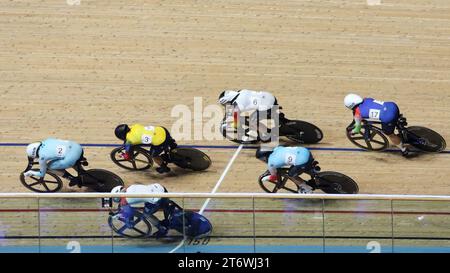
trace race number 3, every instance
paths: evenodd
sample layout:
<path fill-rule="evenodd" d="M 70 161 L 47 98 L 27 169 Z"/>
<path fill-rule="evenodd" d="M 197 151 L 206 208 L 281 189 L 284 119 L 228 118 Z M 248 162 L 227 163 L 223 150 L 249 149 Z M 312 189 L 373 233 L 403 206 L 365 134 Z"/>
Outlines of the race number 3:
<path fill-rule="evenodd" d="M 56 153 L 57 157 L 64 157 L 66 153 L 66 146 L 58 145 L 56 148 Z"/>
<path fill-rule="evenodd" d="M 151 144 L 152 140 L 152 137 L 148 135 L 142 135 L 141 140 L 142 143 L 145 144 Z"/>
<path fill-rule="evenodd" d="M 380 118 L 380 110 L 376 109 L 370 109 L 369 112 L 369 118 L 371 119 L 375 119 L 379 120 Z"/>

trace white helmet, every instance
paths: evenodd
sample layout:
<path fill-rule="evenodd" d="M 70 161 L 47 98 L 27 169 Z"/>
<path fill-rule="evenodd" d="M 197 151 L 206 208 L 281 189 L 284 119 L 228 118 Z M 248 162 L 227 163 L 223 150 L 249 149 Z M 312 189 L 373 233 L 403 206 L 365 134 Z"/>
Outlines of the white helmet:
<path fill-rule="evenodd" d="M 155 183 L 150 185 L 149 184 L 150 192 L 153 193 L 163 193 L 168 191 L 161 185 L 157 183 Z M 151 198 L 147 201 L 150 203 L 154 204 L 158 202 L 161 198 L 157 197 L 159 198 Z"/>
<path fill-rule="evenodd" d="M 234 90 L 225 90 L 220 94 L 218 102 L 223 105 L 230 102 L 240 93 Z"/>
<path fill-rule="evenodd" d="M 35 158 L 37 157 L 37 153 L 39 146 L 40 148 L 41 142 L 36 142 L 28 145 L 26 149 L 27 156 L 30 158 Z"/>
<path fill-rule="evenodd" d="M 121 193 L 124 187 L 122 186 L 118 186 L 114 187 L 111 191 L 111 193 Z M 120 197 L 115 197 L 114 196 L 113 201 L 117 203 L 120 202 Z"/>
<path fill-rule="evenodd" d="M 347 108 L 352 109 L 357 105 L 363 102 L 363 100 L 359 95 L 353 94 L 349 94 L 345 96 L 344 100 L 344 104 Z"/>

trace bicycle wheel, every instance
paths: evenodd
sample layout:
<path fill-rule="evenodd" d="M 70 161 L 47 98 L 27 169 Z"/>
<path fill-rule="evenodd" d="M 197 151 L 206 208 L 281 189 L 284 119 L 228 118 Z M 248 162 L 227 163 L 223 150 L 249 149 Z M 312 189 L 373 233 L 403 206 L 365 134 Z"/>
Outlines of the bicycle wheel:
<path fill-rule="evenodd" d="M 209 168 L 212 162 L 208 155 L 199 150 L 192 148 L 178 148 L 171 150 L 170 155 L 173 163 L 181 168 L 190 169 L 196 171 L 200 171 L 205 170 Z"/>
<path fill-rule="evenodd" d="M 285 136 L 292 141 L 304 144 L 312 144 L 320 142 L 323 138 L 323 133 L 320 128 L 319 128 L 313 124 L 304 121 L 296 120 L 290 120 L 280 126 L 280 135 Z"/>
<path fill-rule="evenodd" d="M 81 177 L 82 185 L 88 187 L 92 188 L 95 192 L 111 192 L 112 189 L 117 186 L 124 186 L 123 180 L 117 175 L 109 171 L 100 169 L 93 169 L 85 171 L 87 172 L 80 175 Z"/>
<path fill-rule="evenodd" d="M 23 172 L 21 173 L 20 178 L 21 183 L 27 188 L 32 191 L 40 193 L 46 193 L 57 192 L 62 189 L 63 184 L 62 180 L 54 173 L 48 171 L 43 178 L 39 178 L 31 176 L 32 177 L 25 177 Z M 30 169 L 33 171 L 39 171 L 39 169 Z"/>
<path fill-rule="evenodd" d="M 430 129 L 424 127 L 418 126 L 412 126 L 407 128 L 406 128 L 408 140 L 408 144 L 409 144 L 423 151 L 430 152 L 440 152 L 446 149 L 446 142 L 444 138 L 438 133 Z"/>
<path fill-rule="evenodd" d="M 140 147 L 135 147 L 133 154 L 132 159 L 128 160 L 122 158 L 120 155 L 125 152 L 125 147 L 118 147 L 111 151 L 110 156 L 113 162 L 120 167 L 129 170 L 135 170 L 137 171 L 149 169 L 153 166 L 153 160 L 146 150 Z"/>
<path fill-rule="evenodd" d="M 381 151 L 385 149 L 389 146 L 389 142 L 387 138 L 382 131 L 377 128 L 373 127 L 369 125 L 363 125 L 360 134 L 352 135 L 350 131 L 354 128 L 349 126 L 346 130 L 347 137 L 352 143 L 361 148 L 372 151 Z"/>
<path fill-rule="evenodd" d="M 268 180 L 264 181 L 261 179 L 271 174 L 267 171 L 261 175 L 258 180 L 260 186 L 265 192 L 270 193 L 275 193 L 279 192 L 286 193 L 298 193 L 299 189 L 298 185 L 286 177 L 282 177 L 282 180 L 283 179 L 281 183 L 273 182 Z"/>
<path fill-rule="evenodd" d="M 124 237 L 131 238 L 143 238 L 151 236 L 152 227 L 149 221 L 144 217 L 142 213 L 136 210 L 133 215 L 132 226 L 127 227 L 125 219 L 119 215 L 120 213 L 114 215 L 110 215 L 108 219 L 108 224 L 113 231 L 120 235 Z"/>
<path fill-rule="evenodd" d="M 318 173 L 315 177 L 315 181 L 318 188 L 324 192 L 330 194 L 356 194 L 359 192 L 359 188 L 356 182 L 351 178 L 343 174 L 336 172 L 331 171 L 322 172 Z"/>

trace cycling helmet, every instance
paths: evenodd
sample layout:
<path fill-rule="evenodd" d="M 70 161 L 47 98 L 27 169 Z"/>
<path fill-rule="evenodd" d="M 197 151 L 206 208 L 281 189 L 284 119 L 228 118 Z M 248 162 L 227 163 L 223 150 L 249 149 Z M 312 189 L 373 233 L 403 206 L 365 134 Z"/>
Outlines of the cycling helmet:
<path fill-rule="evenodd" d="M 39 148 L 40 147 L 42 143 L 40 142 L 34 142 L 36 143 L 32 143 L 27 146 L 26 151 L 28 157 L 33 159 L 37 157 L 38 156 L 38 152 Z"/>
<path fill-rule="evenodd" d="M 121 193 L 124 187 L 122 186 L 118 186 L 114 187 L 111 191 L 111 193 Z M 114 196 L 113 201 L 117 203 L 120 202 L 120 197 L 115 197 Z"/>
<path fill-rule="evenodd" d="M 167 192 L 167 189 L 161 185 L 157 183 L 155 183 L 150 185 L 149 184 L 150 192 L 153 193 L 162 193 Z M 154 204 L 158 202 L 161 198 L 157 197 L 158 198 L 151 198 L 147 201 L 150 203 Z"/>
<path fill-rule="evenodd" d="M 256 152 L 256 158 L 262 161 L 267 162 L 270 155 L 273 151 L 274 150 L 270 150 L 259 148 L 258 148 Z"/>
<path fill-rule="evenodd" d="M 363 100 L 359 95 L 353 94 L 348 94 L 344 99 L 344 104 L 347 108 L 352 109 L 359 104 L 363 102 Z"/>
<path fill-rule="evenodd" d="M 223 105 L 232 101 L 239 93 L 237 91 L 231 90 L 225 90 L 220 94 L 218 102 Z"/>
<path fill-rule="evenodd" d="M 130 129 L 127 124 L 121 124 L 116 127 L 115 132 L 116 137 L 122 140 L 126 140 L 126 136 Z"/>

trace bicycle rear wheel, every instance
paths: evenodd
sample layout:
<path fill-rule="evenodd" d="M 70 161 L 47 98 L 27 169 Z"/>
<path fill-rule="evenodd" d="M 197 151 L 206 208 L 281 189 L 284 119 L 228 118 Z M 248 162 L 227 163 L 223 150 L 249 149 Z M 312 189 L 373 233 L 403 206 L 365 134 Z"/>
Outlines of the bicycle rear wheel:
<path fill-rule="evenodd" d="M 289 139 L 296 142 L 304 144 L 312 144 L 320 142 L 323 138 L 323 133 L 320 128 L 319 128 L 313 124 L 304 121 L 296 120 L 290 120 L 280 126 L 280 136 L 285 136 Z"/>
<path fill-rule="evenodd" d="M 359 192 L 359 188 L 356 182 L 351 178 L 341 173 L 331 171 L 319 172 L 315 177 L 316 186 L 321 190 L 326 193 L 331 194 L 356 194 Z"/>
<path fill-rule="evenodd" d="M 135 170 L 137 171 L 149 169 L 153 166 L 153 160 L 146 150 L 140 147 L 135 147 L 133 153 L 132 158 L 129 160 L 123 159 L 121 156 L 122 153 L 125 153 L 125 149 L 123 146 L 113 149 L 110 155 L 113 162 L 120 167 L 129 170 Z"/>
<path fill-rule="evenodd" d="M 389 146 L 389 142 L 387 138 L 382 131 L 377 128 L 373 127 L 369 125 L 364 125 L 361 129 L 361 133 L 354 135 L 351 134 L 353 127 L 349 126 L 346 130 L 347 137 L 352 143 L 361 148 L 372 151 L 381 151 L 385 149 Z"/>
<path fill-rule="evenodd" d="M 267 176 L 271 173 L 267 171 L 261 175 L 258 180 L 258 182 L 260 186 L 265 192 L 270 193 L 275 193 L 279 192 L 284 193 L 298 193 L 299 188 L 298 185 L 286 177 L 282 177 L 282 179 L 281 183 L 277 182 L 273 182 L 268 180 L 264 181 L 262 179 Z"/>
<path fill-rule="evenodd" d="M 124 186 L 123 180 L 117 175 L 109 171 L 100 169 L 90 169 L 85 173 L 81 175 L 82 185 L 88 187 L 92 188 L 95 192 L 111 192 L 112 189 L 117 186 Z"/>
<path fill-rule="evenodd" d="M 424 127 L 418 126 L 412 126 L 407 128 L 406 128 L 408 139 L 408 144 L 409 144 L 423 151 L 430 152 L 440 152 L 446 149 L 446 142 L 444 138 L 438 133 L 430 129 Z"/>
<path fill-rule="evenodd" d="M 152 227 L 149 221 L 144 217 L 142 213 L 136 210 L 133 216 L 132 223 L 133 223 L 131 227 L 127 227 L 126 220 L 122 217 L 118 213 L 114 215 L 110 215 L 108 219 L 108 224 L 113 231 L 120 235 L 124 237 L 131 238 L 143 238 L 151 236 Z"/>
<path fill-rule="evenodd" d="M 46 193 L 57 192 L 62 189 L 63 184 L 62 180 L 55 174 L 49 171 L 48 171 L 42 179 L 33 176 L 29 177 L 25 177 L 23 172 L 21 173 L 20 178 L 21 183 L 27 188 L 32 191 L 40 193 Z M 30 169 L 33 171 L 39 171 L 39 169 Z"/>
<path fill-rule="evenodd" d="M 178 148 L 171 150 L 170 154 L 172 162 L 180 168 L 189 169 L 196 171 L 200 171 L 205 170 L 209 168 L 212 162 L 208 155 L 197 149 L 191 148 Z"/>

